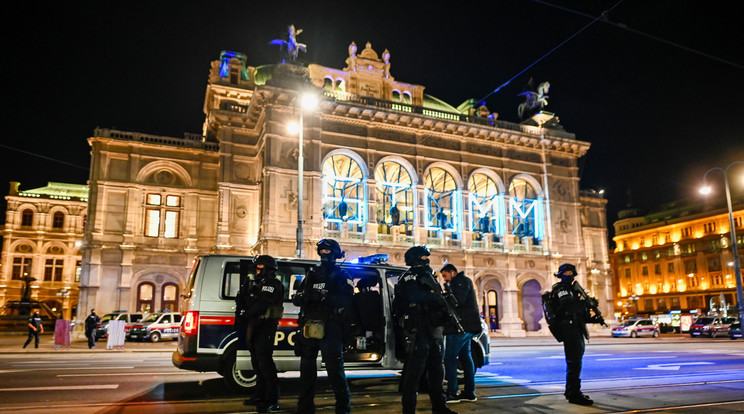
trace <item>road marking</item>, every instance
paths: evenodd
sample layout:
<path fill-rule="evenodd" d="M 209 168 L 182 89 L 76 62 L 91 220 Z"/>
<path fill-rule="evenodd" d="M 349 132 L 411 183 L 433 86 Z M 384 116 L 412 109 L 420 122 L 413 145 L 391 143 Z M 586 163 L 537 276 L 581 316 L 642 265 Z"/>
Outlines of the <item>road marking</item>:
<path fill-rule="evenodd" d="M 635 368 L 633 369 L 640 370 L 672 370 L 674 371 L 679 370 L 681 366 L 709 365 L 713 365 L 715 363 L 707 362 L 689 362 L 687 363 L 665 364 L 653 364 L 646 367 Z"/>
<path fill-rule="evenodd" d="M 119 384 L 105 384 L 103 385 L 85 385 L 63 386 L 34 387 L 12 388 L 0 388 L 0 391 L 12 392 L 19 391 L 56 391 L 89 390 L 112 389 L 117 389 L 119 386 Z"/>
<path fill-rule="evenodd" d="M 207 372 L 203 372 L 205 373 L 186 371 L 188 372 L 139 372 L 117 373 L 84 374 L 59 374 L 55 377 L 95 377 L 100 376 L 100 377 L 123 376 L 130 376 L 137 375 L 135 376 L 158 375 L 202 375 L 207 374 L 215 376 L 219 376 L 219 374 Z"/>
<path fill-rule="evenodd" d="M 628 357 L 606 358 L 600 358 L 595 361 L 614 361 L 631 360 L 654 359 L 673 359 L 678 357 L 676 356 L 651 356 L 647 357 Z"/>
<path fill-rule="evenodd" d="M 534 359 L 562 359 L 566 356 L 562 355 L 556 355 L 552 356 L 544 357 L 538 357 Z"/>

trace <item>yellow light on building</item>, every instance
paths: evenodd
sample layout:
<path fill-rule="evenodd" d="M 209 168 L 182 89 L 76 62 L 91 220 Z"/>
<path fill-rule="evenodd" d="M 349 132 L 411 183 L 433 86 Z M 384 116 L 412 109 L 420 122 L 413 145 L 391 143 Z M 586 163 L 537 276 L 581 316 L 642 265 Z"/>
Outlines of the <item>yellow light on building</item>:
<path fill-rule="evenodd" d="M 635 294 L 640 296 L 641 295 L 642 295 L 644 291 L 642 286 L 641 284 L 637 284 L 635 288 Z"/>
<path fill-rule="evenodd" d="M 617 304 L 618 307 L 620 307 L 624 304 L 623 303 L 622 301 L 618 301 Z"/>
<path fill-rule="evenodd" d="M 639 248 L 639 244 L 638 243 L 634 243 L 632 246 L 633 251 L 634 250 L 637 250 Z"/>
<path fill-rule="evenodd" d="M 651 294 L 656 294 L 657 292 L 657 287 L 652 285 L 651 287 L 650 285 L 649 292 Z"/>
<path fill-rule="evenodd" d="M 625 297 L 628 296 L 628 293 L 626 289 L 621 289 L 621 293 L 620 295 L 621 297 Z"/>
<path fill-rule="evenodd" d="M 669 283 L 665 283 L 663 286 L 663 292 L 666 293 L 670 292 L 671 288 L 670 284 Z"/>

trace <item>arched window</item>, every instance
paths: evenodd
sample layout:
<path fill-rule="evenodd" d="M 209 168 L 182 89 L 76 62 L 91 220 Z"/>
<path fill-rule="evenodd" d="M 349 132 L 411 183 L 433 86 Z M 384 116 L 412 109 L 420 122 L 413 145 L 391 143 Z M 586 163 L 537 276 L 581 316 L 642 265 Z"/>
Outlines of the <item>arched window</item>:
<path fill-rule="evenodd" d="M 402 103 L 410 105 L 412 102 L 412 100 L 410 92 L 407 91 L 403 93 L 402 98 Z"/>
<path fill-rule="evenodd" d="M 405 235 L 412 235 L 414 221 L 413 180 L 407 169 L 398 162 L 387 161 L 379 163 L 375 171 L 378 233 L 391 234 L 391 226 L 405 225 Z"/>
<path fill-rule="evenodd" d="M 430 230 L 430 237 L 436 237 L 441 230 L 451 230 L 456 233 L 458 229 L 459 214 L 458 213 L 459 208 L 458 203 L 459 194 L 457 184 L 453 176 L 447 171 L 438 167 L 434 167 L 429 169 L 424 180 L 425 188 L 425 224 L 427 229 Z"/>
<path fill-rule="evenodd" d="M 335 83 L 335 87 L 334 90 L 337 91 L 345 92 L 345 83 L 344 79 L 340 78 L 338 78 Z"/>
<path fill-rule="evenodd" d="M 21 222 L 21 226 L 32 226 L 33 224 L 33 218 L 34 214 L 32 210 L 30 209 L 24 209 L 22 213 Z"/>
<path fill-rule="evenodd" d="M 357 162 L 349 156 L 344 154 L 337 154 L 327 158 L 323 164 L 323 213 L 327 230 L 340 230 L 344 223 L 349 224 L 349 231 L 363 232 L 365 221 L 365 199 L 364 176 L 363 170 Z"/>
<path fill-rule="evenodd" d="M 531 237 L 537 242 L 543 238 L 542 209 L 541 201 L 532 185 L 524 179 L 516 178 L 511 183 L 509 187 L 510 202 L 509 203 L 511 227 L 511 234 L 518 236 L 520 238 Z"/>
<path fill-rule="evenodd" d="M 138 312 L 155 312 L 154 301 L 154 293 L 155 287 L 153 283 L 147 282 L 141 282 L 137 287 L 137 301 L 136 308 Z"/>
<path fill-rule="evenodd" d="M 45 261 L 44 276 L 44 281 L 54 281 L 58 282 L 62 281 L 64 266 L 64 249 L 57 245 L 52 245 L 47 249 Z"/>
<path fill-rule="evenodd" d="M 30 275 L 32 269 L 33 257 L 30 255 L 34 253 L 33 247 L 29 244 L 24 243 L 17 245 L 14 252 L 11 273 L 11 280 L 19 280 L 23 277 Z"/>
<path fill-rule="evenodd" d="M 396 90 L 393 90 L 392 93 L 392 101 L 395 102 L 401 102 L 401 95 L 400 91 Z"/>
<path fill-rule="evenodd" d="M 503 236 L 503 228 L 501 207 L 503 198 L 498 192 L 498 188 L 494 180 L 484 173 L 475 173 L 470 178 L 468 184 L 469 193 L 468 200 L 468 206 L 470 214 L 469 221 L 469 228 L 474 234 L 475 240 L 481 240 L 485 234 L 492 234 L 496 237 Z"/>
<path fill-rule="evenodd" d="M 178 286 L 174 283 L 167 283 L 162 286 L 161 309 L 166 310 L 172 312 L 178 312 Z"/>
<path fill-rule="evenodd" d="M 52 226 L 55 229 L 62 229 L 64 225 L 64 213 L 60 211 L 54 212 Z"/>
<path fill-rule="evenodd" d="M 332 78 L 330 77 L 326 77 L 324 78 L 323 89 L 328 90 L 333 90 L 333 85 L 334 83 Z"/>

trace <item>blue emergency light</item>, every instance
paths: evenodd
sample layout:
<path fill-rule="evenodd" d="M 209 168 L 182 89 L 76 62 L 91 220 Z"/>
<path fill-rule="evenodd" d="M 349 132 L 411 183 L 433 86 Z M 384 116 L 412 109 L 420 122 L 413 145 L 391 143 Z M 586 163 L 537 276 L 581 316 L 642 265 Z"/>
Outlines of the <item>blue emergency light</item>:
<path fill-rule="evenodd" d="M 379 264 L 386 263 L 389 258 L 389 254 L 375 254 L 370 256 L 360 257 L 356 259 L 356 263 L 363 264 Z"/>

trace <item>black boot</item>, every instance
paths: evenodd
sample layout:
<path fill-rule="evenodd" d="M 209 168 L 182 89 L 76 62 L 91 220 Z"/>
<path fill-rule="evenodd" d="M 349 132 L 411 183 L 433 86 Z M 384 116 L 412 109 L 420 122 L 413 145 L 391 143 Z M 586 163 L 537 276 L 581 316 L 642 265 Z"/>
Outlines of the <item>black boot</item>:
<path fill-rule="evenodd" d="M 586 395 L 580 392 L 576 394 L 568 395 L 567 398 L 569 403 L 588 406 L 593 404 L 593 400 L 592 400 Z"/>

